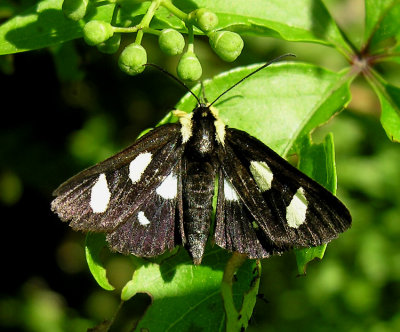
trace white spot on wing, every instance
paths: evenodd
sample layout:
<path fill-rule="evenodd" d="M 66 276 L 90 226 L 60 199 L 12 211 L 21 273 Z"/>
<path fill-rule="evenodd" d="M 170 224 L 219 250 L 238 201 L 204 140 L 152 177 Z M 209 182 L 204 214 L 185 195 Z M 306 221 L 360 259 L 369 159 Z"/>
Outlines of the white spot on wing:
<path fill-rule="evenodd" d="M 138 220 L 141 225 L 146 225 L 150 224 L 150 222 L 145 215 L 143 211 L 140 211 L 138 214 Z"/>
<path fill-rule="evenodd" d="M 161 184 L 156 190 L 156 193 L 160 196 L 165 199 L 173 199 L 176 197 L 177 193 L 177 177 L 171 173 L 164 180 Z"/>
<path fill-rule="evenodd" d="M 270 189 L 272 184 L 273 178 L 273 174 L 266 162 L 262 161 L 251 161 L 250 166 L 250 170 L 253 176 L 255 181 L 261 190 L 262 191 L 266 191 Z"/>
<path fill-rule="evenodd" d="M 111 195 L 108 186 L 105 174 L 103 173 L 102 173 L 93 187 L 92 186 L 91 192 L 90 205 L 94 213 L 101 213 L 106 211 L 110 198 Z"/>
<path fill-rule="evenodd" d="M 292 199 L 289 205 L 286 209 L 286 219 L 289 226 L 293 228 L 297 228 L 305 222 L 308 202 L 304 194 L 304 190 L 301 186 L 295 194 Z"/>
<path fill-rule="evenodd" d="M 224 180 L 224 195 L 226 200 L 231 201 L 239 201 L 239 198 L 235 190 L 229 182 L 225 179 Z"/>
<path fill-rule="evenodd" d="M 140 179 L 143 174 L 143 173 L 150 163 L 152 158 L 152 154 L 149 152 L 139 154 L 135 159 L 134 158 L 131 162 L 129 166 L 129 178 L 131 179 L 132 183 L 135 183 L 140 180 Z"/>

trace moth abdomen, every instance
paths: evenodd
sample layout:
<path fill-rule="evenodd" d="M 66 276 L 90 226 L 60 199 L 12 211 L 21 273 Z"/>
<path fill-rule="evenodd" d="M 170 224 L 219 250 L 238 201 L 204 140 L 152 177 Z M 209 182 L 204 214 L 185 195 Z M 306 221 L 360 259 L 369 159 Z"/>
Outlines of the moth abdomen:
<path fill-rule="evenodd" d="M 212 201 L 214 193 L 214 183 L 218 169 L 214 163 L 210 162 L 196 162 L 185 159 L 184 163 L 185 175 L 182 182 L 183 192 L 182 198 L 183 200 L 183 215 L 185 232 L 187 247 L 196 265 L 200 264 L 201 260 L 210 230 L 210 226 L 212 210 Z"/>

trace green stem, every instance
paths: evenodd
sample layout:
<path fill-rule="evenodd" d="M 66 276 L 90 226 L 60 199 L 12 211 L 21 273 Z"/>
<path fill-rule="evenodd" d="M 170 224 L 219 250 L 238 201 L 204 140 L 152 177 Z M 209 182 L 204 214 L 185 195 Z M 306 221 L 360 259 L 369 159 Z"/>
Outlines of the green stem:
<path fill-rule="evenodd" d="M 120 5 L 118 4 L 117 3 L 114 7 L 111 22 L 112 25 L 117 23 L 118 15 L 118 13 L 120 9 Z"/>
<path fill-rule="evenodd" d="M 138 24 L 137 26 L 129 27 L 117 27 L 113 26 L 113 29 L 114 33 L 133 33 L 138 31 L 139 29 Z"/>
<path fill-rule="evenodd" d="M 139 29 L 141 30 L 138 30 L 135 41 L 135 44 L 140 45 L 143 37 L 144 31 L 143 33 L 143 29 Z"/>
<path fill-rule="evenodd" d="M 157 36 L 161 34 L 161 31 L 154 29 L 150 28 L 146 28 L 140 29 L 139 25 L 131 27 L 124 28 L 126 27 L 113 27 L 114 34 L 115 33 L 133 33 L 138 31 L 141 30 L 145 33 L 147 33 L 152 34 Z"/>
<path fill-rule="evenodd" d="M 233 253 L 226 266 L 225 267 L 223 278 L 222 282 L 232 287 L 233 283 L 234 274 L 247 259 L 247 255 L 236 252 L 233 252 Z"/>
<path fill-rule="evenodd" d="M 180 19 L 185 22 L 187 20 L 188 16 L 185 12 L 181 11 L 180 9 L 173 5 L 171 1 L 169 0 L 162 0 L 160 4 L 169 11 L 173 14 Z"/>
<path fill-rule="evenodd" d="M 189 24 L 187 24 L 188 34 L 188 45 L 187 52 L 190 53 L 194 53 L 194 38 L 193 25 Z"/>
<path fill-rule="evenodd" d="M 124 302 L 122 299 L 119 305 L 111 318 L 106 329 L 106 331 L 109 331 L 110 328 L 114 322 L 124 303 Z"/>
<path fill-rule="evenodd" d="M 130 0 L 107 0 L 109 1 L 116 2 L 121 4 L 125 2 L 133 2 Z M 135 0 L 135 3 L 140 3 L 138 2 L 144 3 L 142 2 L 147 2 L 150 0 Z M 100 0 L 95 0 L 98 1 L 102 1 Z M 90 0 L 92 1 L 94 0 Z"/>
<path fill-rule="evenodd" d="M 160 5 L 162 0 L 153 0 L 150 5 L 146 13 L 141 21 L 139 25 L 141 29 L 146 28 L 148 28 L 150 23 L 152 19 L 155 14 L 156 10 L 158 9 Z"/>
<path fill-rule="evenodd" d="M 386 61 L 391 58 L 396 57 L 400 57 L 400 53 L 399 52 L 395 52 L 393 53 L 381 54 L 373 55 L 369 56 L 368 60 L 372 62 L 375 64 L 377 63 Z"/>
<path fill-rule="evenodd" d="M 234 304 L 232 288 L 235 274 L 242 264 L 247 260 L 247 256 L 238 252 L 234 252 L 225 267 L 221 285 L 221 293 L 223 300 L 225 310 L 227 319 L 227 331 L 237 331 L 241 330 L 238 328 L 240 319 L 239 318 L 239 311 L 235 308 Z"/>
<path fill-rule="evenodd" d="M 160 34 L 160 31 L 150 28 L 149 27 L 150 23 L 156 12 L 159 7 L 162 0 L 153 0 L 150 5 L 146 13 L 139 24 L 135 26 L 131 27 L 113 27 L 114 33 L 132 33 L 137 32 L 135 43 L 140 45 L 143 37 L 143 33 L 148 33 L 158 35 Z"/>
<path fill-rule="evenodd" d="M 116 3 L 119 1 L 117 0 L 91 0 L 92 3 Z"/>

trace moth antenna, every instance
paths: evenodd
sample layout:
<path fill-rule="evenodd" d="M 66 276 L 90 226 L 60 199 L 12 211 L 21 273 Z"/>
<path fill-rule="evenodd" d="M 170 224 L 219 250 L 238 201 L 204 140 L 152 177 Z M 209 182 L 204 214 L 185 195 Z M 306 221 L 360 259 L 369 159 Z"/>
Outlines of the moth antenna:
<path fill-rule="evenodd" d="M 209 103 L 208 102 L 207 98 L 205 94 L 205 90 L 204 83 L 205 82 L 201 81 L 201 90 L 202 98 L 205 104 Z"/>
<path fill-rule="evenodd" d="M 197 100 L 198 104 L 202 104 L 201 103 L 200 99 L 196 96 L 184 82 L 180 80 L 176 77 L 170 73 L 166 70 L 159 66 L 155 64 L 150 63 L 146 63 L 145 66 L 149 66 L 153 67 L 157 69 L 168 76 L 173 79 L 186 89 L 187 91 L 191 93 L 193 97 Z"/>
<path fill-rule="evenodd" d="M 224 95 L 231 90 L 248 78 L 266 67 L 267 67 L 273 63 L 279 61 L 283 58 L 290 56 L 296 57 L 296 55 L 291 53 L 287 53 L 273 59 L 269 61 L 244 77 L 234 84 L 229 88 L 219 95 L 209 106 L 210 107 Z"/>

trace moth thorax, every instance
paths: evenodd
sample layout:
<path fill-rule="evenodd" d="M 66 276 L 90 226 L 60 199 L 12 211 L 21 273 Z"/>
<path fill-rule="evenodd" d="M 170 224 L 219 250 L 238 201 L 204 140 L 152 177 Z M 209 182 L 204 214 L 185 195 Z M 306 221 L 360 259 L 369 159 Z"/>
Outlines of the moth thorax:
<path fill-rule="evenodd" d="M 202 109 L 198 108 L 194 114 L 192 121 L 193 130 L 192 132 L 192 136 L 190 139 L 190 144 L 188 144 L 187 149 L 189 149 L 191 153 L 200 157 L 206 157 L 213 153 L 215 148 L 216 140 L 216 134 L 214 122 L 216 120 L 207 108 Z"/>

